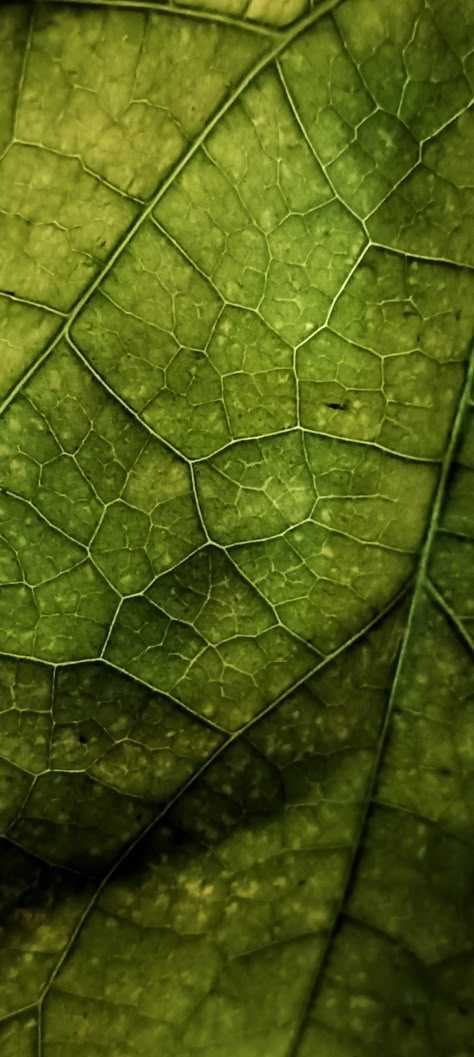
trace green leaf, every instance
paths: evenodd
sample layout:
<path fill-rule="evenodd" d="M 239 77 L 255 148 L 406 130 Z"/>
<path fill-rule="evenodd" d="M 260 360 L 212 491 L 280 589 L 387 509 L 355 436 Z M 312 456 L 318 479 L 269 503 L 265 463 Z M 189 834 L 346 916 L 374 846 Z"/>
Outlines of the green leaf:
<path fill-rule="evenodd" d="M 324 0 L 193 0 L 50 2 L 1 6 L 0 140 L 0 689 L 1 948 L 0 1047 L 2 1057 L 375 1057 L 467 1057 L 474 1054 L 474 798 L 474 545 L 473 278 L 474 228 L 472 111 L 474 8 L 471 0 Z"/>

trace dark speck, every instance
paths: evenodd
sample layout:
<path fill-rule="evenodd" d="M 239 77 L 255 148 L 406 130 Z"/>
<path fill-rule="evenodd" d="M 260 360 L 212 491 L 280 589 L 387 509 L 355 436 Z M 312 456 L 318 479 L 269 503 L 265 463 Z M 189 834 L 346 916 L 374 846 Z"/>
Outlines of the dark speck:
<path fill-rule="evenodd" d="M 328 402 L 330 403 L 326 403 L 326 407 L 330 408 L 330 409 L 343 411 L 347 409 L 347 405 L 343 403 L 333 402 Z"/>

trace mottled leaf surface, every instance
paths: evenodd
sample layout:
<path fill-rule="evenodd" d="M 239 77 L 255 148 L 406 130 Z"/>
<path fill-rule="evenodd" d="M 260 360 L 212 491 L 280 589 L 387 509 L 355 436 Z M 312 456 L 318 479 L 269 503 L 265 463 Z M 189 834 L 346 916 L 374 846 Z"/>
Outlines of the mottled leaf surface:
<path fill-rule="evenodd" d="M 3 1057 L 449 1057 L 474 1055 L 474 578 L 474 431 L 472 347 L 474 302 L 473 0 L 436 0 L 187 0 L 183 2 L 51 2 L 3 4 L 0 11 L 0 977 L 0 1051 Z"/>

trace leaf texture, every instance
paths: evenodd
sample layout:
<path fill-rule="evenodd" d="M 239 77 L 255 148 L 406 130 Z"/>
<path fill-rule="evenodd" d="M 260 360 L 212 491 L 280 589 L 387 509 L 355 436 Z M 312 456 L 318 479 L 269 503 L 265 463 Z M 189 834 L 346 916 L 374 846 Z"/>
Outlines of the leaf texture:
<path fill-rule="evenodd" d="M 380 1057 L 469 1057 L 474 1051 L 473 795 L 474 791 L 474 552 L 473 271 L 474 237 L 472 103 L 474 28 L 473 0 L 328 0 L 189 0 L 185 3 L 51 2 L 1 6 L 0 143 L 0 692 L 1 946 L 0 1051 L 7 1057 Z"/>

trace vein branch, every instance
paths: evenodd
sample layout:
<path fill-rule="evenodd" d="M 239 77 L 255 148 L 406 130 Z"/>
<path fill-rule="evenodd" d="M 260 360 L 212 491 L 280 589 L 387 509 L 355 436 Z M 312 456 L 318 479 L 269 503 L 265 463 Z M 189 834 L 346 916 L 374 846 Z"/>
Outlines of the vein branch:
<path fill-rule="evenodd" d="M 201 132 L 195 139 L 154 194 L 142 208 L 106 262 L 72 307 L 64 322 L 50 343 L 38 359 L 23 375 L 8 395 L 0 405 L 0 415 L 2 414 L 25 384 L 45 361 L 62 338 L 67 335 L 73 322 L 109 273 L 137 233 L 152 213 L 158 203 L 178 176 L 191 160 L 213 130 L 258 75 L 276 60 L 280 54 L 303 32 L 325 14 L 336 7 L 343 0 L 326 0 L 319 7 L 293 26 L 283 37 L 279 37 L 273 47 L 260 58 L 213 114 Z M 60 0 L 48 0 L 54 3 Z"/>

